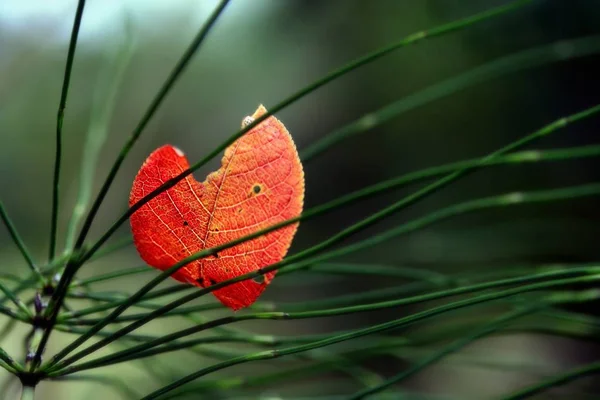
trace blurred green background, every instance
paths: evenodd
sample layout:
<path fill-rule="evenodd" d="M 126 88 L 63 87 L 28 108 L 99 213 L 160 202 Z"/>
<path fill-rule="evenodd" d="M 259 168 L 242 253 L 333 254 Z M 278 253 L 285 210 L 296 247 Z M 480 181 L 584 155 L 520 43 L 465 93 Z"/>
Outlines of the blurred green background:
<path fill-rule="evenodd" d="M 538 67 L 517 63 L 519 70 L 497 76 L 415 108 L 363 134 L 348 139 L 305 164 L 307 208 L 384 179 L 421 168 L 484 155 L 559 118 L 600 102 L 600 2 L 587 0 L 540 0 L 514 13 L 403 49 L 334 81 L 277 114 L 292 134 L 300 151 L 333 130 L 400 99 L 519 52 L 543 48 L 551 55 Z M 131 182 L 143 160 L 155 148 L 168 142 L 184 150 L 193 163 L 239 129 L 240 121 L 261 103 L 268 108 L 346 62 L 410 34 L 508 2 L 492 0 L 336 0 L 318 1 L 233 0 L 124 163 L 92 229 L 91 237 L 99 237 L 126 208 Z M 0 193 L 7 210 L 35 256 L 44 261 L 48 244 L 56 115 L 75 1 L 1 0 L 0 9 Z M 96 192 L 119 151 L 165 78 L 215 5 L 215 0 L 89 0 L 84 13 L 64 125 L 64 150 L 59 235 L 62 244 L 77 190 L 77 179 L 94 96 L 107 87 L 106 72 L 123 42 L 133 41 L 133 55 L 119 91 L 108 138 L 99 159 L 95 182 Z M 395 240 L 345 261 L 420 267 L 447 273 L 486 268 L 492 271 L 507 265 L 597 261 L 600 255 L 600 214 L 597 200 L 593 198 L 540 206 L 536 205 L 467 215 Z M 454 360 L 445 362 L 412 379 L 406 388 L 456 398 L 486 399 L 527 382 L 599 356 L 600 346 L 534 335 L 516 334 L 482 340 L 460 354 L 465 358 L 507 357 L 520 368 L 501 370 Z M 599 180 L 600 171 L 597 159 L 490 169 L 471 175 L 351 239 L 358 240 L 443 206 L 463 200 L 518 190 L 544 189 Z M 284 303 L 389 287 L 391 282 L 301 274 L 277 278 L 260 299 Z M 314 244 L 412 191 L 408 188 L 348 207 L 326 216 L 302 224 L 291 251 Z M 257 333 L 300 334 L 347 329 L 382 321 L 416 310 L 412 308 L 318 320 L 248 323 L 239 326 Z M 338 393 L 348 382 L 334 374 L 256 392 L 248 397 Z M 78 383 L 41 383 L 39 399 L 66 398 L 103 399 L 117 394 L 106 384 Z M 552 148 L 597 143 L 599 120 L 591 118 L 541 140 L 533 148 Z M 141 264 L 135 249 L 129 248 L 81 270 L 82 277 Z M 95 372 L 122 376 L 142 394 L 160 385 L 132 363 Z M 174 354 L 148 360 L 172 369 L 174 376 L 197 369 L 210 361 L 187 354 Z M 22 273 L 26 269 L 6 231 L 0 230 L 0 261 L 3 272 Z M 220 375 L 244 376 L 277 370 L 277 362 L 237 367 Z M 404 366 L 397 358 L 382 356 L 370 368 L 386 376 Z M 144 327 L 147 332 L 172 331 L 180 322 L 174 318 Z M 136 278 L 102 289 L 134 291 L 140 284 Z M 9 337 L 15 352 L 21 348 L 25 327 Z M 200 180 L 220 165 L 217 158 L 194 175 Z M 592 50 L 582 55 L 572 40 L 584 38 Z M 68 336 L 55 335 L 50 352 L 66 342 Z M 127 225 L 114 238 L 129 236 Z"/>

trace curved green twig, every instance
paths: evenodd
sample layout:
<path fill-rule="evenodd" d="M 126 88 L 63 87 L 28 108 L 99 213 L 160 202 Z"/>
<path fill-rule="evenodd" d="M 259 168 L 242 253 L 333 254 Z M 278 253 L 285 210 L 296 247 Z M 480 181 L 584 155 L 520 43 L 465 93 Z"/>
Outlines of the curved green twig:
<path fill-rule="evenodd" d="M 563 41 L 530 49 L 507 56 L 491 62 L 468 72 L 440 83 L 388 105 L 376 111 L 367 114 L 357 120 L 338 129 L 328 134 L 299 153 L 303 162 L 308 162 L 332 146 L 349 137 L 369 131 L 370 129 L 398 116 L 403 113 L 458 91 L 505 74 L 513 73 L 525 68 L 533 68 L 550 63 L 581 57 L 596 53 L 600 50 L 600 36 L 597 35 L 578 39 Z M 102 256 L 134 243 L 129 236 L 116 246 L 100 250 L 89 260 L 94 260 L 100 257 L 99 252 Z M 566 54 L 556 51 L 556 46 L 560 44 L 569 46 L 570 51 Z"/>
<path fill-rule="evenodd" d="M 194 295 L 200 296 L 211 291 L 235 282 L 260 276 L 269 271 L 277 269 L 296 260 L 319 252 L 337 243 L 401 209 L 432 193 L 476 168 L 476 167 L 468 169 L 463 169 L 450 174 L 384 209 L 379 211 L 324 241 L 312 247 L 269 267 L 222 282 L 202 290 Z M 140 299 L 154 287 L 187 264 L 191 262 L 216 253 L 225 249 L 296 222 L 325 213 L 332 208 L 338 207 L 340 205 L 335 200 L 320 207 L 316 207 L 296 218 L 291 219 L 222 245 L 201 251 L 182 260 L 163 272 L 140 289 L 129 299 L 116 309 L 102 322 L 92 327 L 88 333 L 67 346 L 50 360 L 50 366 L 57 362 L 70 352 L 79 346 L 122 313 L 132 304 Z M 490 154 L 482 159 L 482 163 L 495 158 L 549 134 L 570 124 L 600 112 L 600 104 L 560 119 Z M 514 204 L 524 198 L 515 196 L 503 199 L 504 204 Z M 195 298 L 191 295 L 181 299 Z M 581 188 L 585 192 L 591 188 Z"/>
<path fill-rule="evenodd" d="M 513 153 L 491 159 L 473 159 L 425 169 L 387 180 L 339 198 L 334 201 L 337 206 L 388 191 L 419 180 L 437 176 L 446 173 L 473 167 L 546 161 L 554 161 L 586 157 L 600 156 L 600 144 L 559 150 L 535 151 L 528 151 Z M 409 274 L 414 277 L 428 278 L 434 282 L 444 278 L 440 274 L 416 269 L 405 270 L 396 267 L 383 270 L 374 266 L 369 266 L 366 270 L 365 266 L 355 267 L 350 264 L 317 264 L 305 267 L 305 270 L 317 270 L 323 272 L 370 273 L 384 273 L 394 276 Z M 81 281 L 88 283 L 107 280 L 112 278 L 153 271 L 146 266 L 141 266 L 100 275 Z M 123 301 L 123 295 L 116 298 L 96 298 L 105 301 L 112 301 L 112 304 L 105 304 L 78 311 L 71 315 L 65 315 L 64 318 L 80 317 L 93 313 L 110 309 L 119 306 Z M 154 297 L 159 297 L 173 293 L 171 289 L 149 293 Z M 196 307 L 197 311 L 219 308 L 219 304 Z M 279 275 L 283 275 L 295 271 L 288 269 L 283 269 Z M 416 284 L 414 288 L 422 288 L 424 284 Z M 386 294 L 377 291 L 378 297 L 382 297 Z M 369 298 L 368 293 L 362 293 L 362 297 Z M 126 318 L 131 321 L 131 315 Z"/>
<path fill-rule="evenodd" d="M 50 242 L 49 251 L 49 260 L 53 260 L 55 254 L 57 225 L 59 198 L 59 186 L 60 172 L 62 153 L 62 129 L 71 73 L 81 21 L 85 5 L 85 0 L 79 0 L 75 15 L 68 52 L 59 106 L 57 114 L 56 141 L 55 158 L 55 162 L 53 180 L 53 188 L 51 222 Z"/>
<path fill-rule="evenodd" d="M 231 366 L 253 361 L 272 359 L 334 344 L 394 328 L 408 325 L 439 314 L 482 303 L 500 299 L 533 290 L 537 290 L 576 283 L 589 282 L 600 279 L 600 275 L 587 277 L 567 279 L 529 285 L 488 294 L 443 305 L 402 318 L 361 329 L 345 334 L 332 336 L 326 339 L 308 344 L 281 349 L 265 351 L 231 359 L 197 371 L 145 396 L 142 400 L 149 400 L 154 399 L 183 385 L 208 374 Z"/>
<path fill-rule="evenodd" d="M 518 52 L 487 63 L 455 77 L 446 80 L 398 100 L 364 116 L 326 135 L 299 153 L 303 161 L 312 160 L 337 143 L 348 138 L 368 131 L 375 126 L 380 125 L 404 113 L 459 91 L 506 74 L 514 73 L 524 69 L 530 69 L 547 64 L 590 55 L 600 52 L 600 36 L 596 35 L 572 40 L 565 40 Z M 568 46 L 569 50 L 567 54 L 556 50 L 558 45 Z"/>
<path fill-rule="evenodd" d="M 202 27 L 190 45 L 186 50 L 150 105 L 119 154 L 101 188 L 85 220 L 81 231 L 76 243 L 75 248 L 80 248 L 83 244 L 93 221 L 111 185 L 119 170 L 122 163 L 165 98 L 184 71 L 193 57 L 200 47 L 229 2 L 229 0 L 221 0 Z"/>
<path fill-rule="evenodd" d="M 585 365 L 562 374 L 558 375 L 533 386 L 520 390 L 508 396 L 502 397 L 502 400 L 522 400 L 544 392 L 554 387 L 566 384 L 580 378 L 591 375 L 600 373 L 600 361 Z"/>
<path fill-rule="evenodd" d="M 95 182 L 94 175 L 96 164 L 101 150 L 108 135 L 109 127 L 116 104 L 117 95 L 132 57 L 134 48 L 133 34 L 128 19 L 127 22 L 124 38 L 115 55 L 109 58 L 109 64 L 103 72 L 97 83 L 93 99 L 91 114 L 82 156 L 82 164 L 80 169 L 77 198 L 76 203 L 72 209 L 66 235 L 65 252 L 73 251 L 78 226 L 84 216 L 91 197 L 93 184 Z"/>
<path fill-rule="evenodd" d="M 597 277 L 599 266 L 588 266 L 581 269 L 572 269 L 564 271 L 553 271 L 534 275 L 500 280 L 440 291 L 418 296 L 376 303 L 332 309 L 293 313 L 281 312 L 270 312 L 226 317 L 176 332 L 126 350 L 117 354 L 113 354 L 90 362 L 104 362 L 117 359 L 191 335 L 213 327 L 235 322 L 254 319 L 276 319 L 309 318 L 337 315 L 408 305 L 437 299 L 510 285 L 522 284 L 550 278 L 558 278 L 572 276 L 587 280 L 590 274 Z M 182 301 L 176 301 L 154 312 L 123 329 L 114 333 L 112 337 L 105 338 L 70 357 L 50 369 L 50 371 L 54 371 L 81 359 L 106 345 L 132 331 L 131 327 L 138 327 L 164 313 L 164 309 L 174 309 L 173 305 Z M 67 366 L 64 370 L 72 370 Z M 87 367 L 90 363 L 83 363 Z M 81 368 L 81 365 L 74 368 Z"/>
<path fill-rule="evenodd" d="M 14 374 L 23 371 L 23 367 L 8 354 L 4 349 L 0 348 L 0 366 L 1 366 L 8 371 Z"/>
<path fill-rule="evenodd" d="M 332 81 L 362 66 L 372 62 L 400 48 L 416 43 L 425 39 L 442 35 L 489 19 L 518 9 L 531 2 L 531 0 L 517 0 L 508 4 L 479 13 L 472 16 L 430 29 L 412 34 L 397 42 L 366 55 L 332 72 L 323 78 L 306 87 L 275 106 L 262 116 L 233 135 L 198 162 L 194 164 L 187 170 L 166 182 L 134 204 L 125 214 L 118 219 L 100 239 L 94 243 L 81 261 L 81 263 L 95 253 L 130 216 L 145 204 L 163 192 L 174 186 L 179 182 L 222 152 L 237 139 L 267 118 L 310 93 Z"/>
<path fill-rule="evenodd" d="M 163 86 L 119 155 L 90 210 L 83 224 L 82 229 L 74 247 L 76 253 L 81 248 L 95 216 L 117 172 L 125 157 L 151 118 L 198 48 L 227 4 L 229 0 L 222 0 L 202 28 L 192 44 L 185 53 Z M 50 301 L 46 312 L 47 326 L 45 330 L 35 357 L 34 366 L 39 365 L 41 353 L 45 349 L 71 281 L 78 268 L 82 265 L 83 259 L 78 255 L 69 259 L 60 280 Z M 87 254 L 86 261 L 91 254 Z"/>
<path fill-rule="evenodd" d="M 0 217 L 3 221 L 13 241 L 21 253 L 28 265 L 34 275 L 37 276 L 39 282 L 44 282 L 43 277 L 39 269 L 33 260 L 20 236 L 5 210 L 3 203 L 0 200 Z"/>
<path fill-rule="evenodd" d="M 595 290 L 591 292 L 561 293 L 558 296 L 552 295 L 535 304 L 521 308 L 498 318 L 491 322 L 470 332 L 439 351 L 412 366 L 408 369 L 387 380 L 381 384 L 361 391 L 349 397 L 348 400 L 362 400 L 374 394 L 379 393 L 397 383 L 402 381 L 447 356 L 463 348 L 476 340 L 493 333 L 510 322 L 544 308 L 550 304 L 561 304 L 575 302 L 584 302 L 591 301 L 598 298 L 599 292 Z"/>

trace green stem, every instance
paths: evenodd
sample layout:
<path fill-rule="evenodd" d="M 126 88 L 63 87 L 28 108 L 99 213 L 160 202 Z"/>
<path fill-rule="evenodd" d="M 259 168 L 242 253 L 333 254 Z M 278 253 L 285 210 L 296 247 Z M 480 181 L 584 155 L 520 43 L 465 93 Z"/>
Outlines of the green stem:
<path fill-rule="evenodd" d="M 35 387 L 33 386 L 29 386 L 23 385 L 20 399 L 23 400 L 34 400 L 35 398 Z"/>
<path fill-rule="evenodd" d="M 38 364 L 35 360 L 40 358 L 43 351 L 41 348 L 41 342 L 44 335 L 44 329 L 38 327 L 34 327 L 33 331 L 33 335 L 31 337 L 31 342 L 29 343 L 28 350 L 26 357 L 25 369 L 32 373 L 35 370 Z"/>
<path fill-rule="evenodd" d="M 486 157 L 462 161 L 429 168 L 407 174 L 381 182 L 341 197 L 317 208 L 323 212 L 389 191 L 411 183 L 448 173 L 472 168 L 505 164 L 515 164 L 546 161 L 555 161 L 587 157 L 592 157 L 600 155 L 600 145 L 591 145 L 557 150 L 516 152 L 490 159 Z M 361 271 L 359 266 L 354 266 L 347 264 L 343 265 L 339 264 L 332 264 L 311 266 L 306 270 L 335 273 L 374 273 L 378 271 L 382 274 L 386 274 L 390 276 L 398 276 L 403 275 L 417 277 L 427 277 L 432 280 L 442 279 L 437 273 L 424 271 L 420 269 L 399 269 L 395 267 L 386 269 L 369 265 L 367 269 Z M 89 283 L 107 280 L 127 275 L 154 271 L 144 265 L 100 275 L 77 282 L 70 286 L 77 286 L 83 282 Z M 121 242 L 117 243 L 116 249 L 122 246 L 131 244 L 131 238 L 127 238 Z M 314 209 L 304 213 L 302 220 L 306 220 L 319 214 L 312 215 Z M 101 250 L 89 260 L 95 259 L 105 252 Z M 288 273 L 285 269 L 281 274 Z M 112 245 L 109 252 L 113 251 Z"/>
<path fill-rule="evenodd" d="M 72 356 L 50 369 L 52 374 L 59 374 L 72 373 L 79 370 L 93 368 L 115 362 L 121 362 L 121 359 L 160 345 L 167 344 L 173 341 L 214 327 L 236 322 L 250 320 L 278 320 L 301 319 L 343 315 L 397 307 L 483 290 L 514 284 L 530 282 L 542 278 L 542 275 L 548 276 L 548 274 L 539 274 L 539 275 L 499 281 L 442 291 L 410 298 L 406 298 L 383 302 L 333 309 L 294 313 L 278 312 L 272 312 L 231 316 L 218 319 L 182 330 L 133 347 L 123 351 L 103 357 L 72 367 L 65 367 L 92 353 L 107 344 L 126 333 L 126 329 L 116 332 L 113 337 L 104 339 Z M 558 279 L 529 285 L 477 297 L 474 299 L 498 299 L 532 291 L 540 290 L 570 283 L 577 283 L 595 281 L 599 279 L 600 274 L 579 276 L 574 278 Z M 560 278 L 561 274 L 552 273 L 556 277 Z M 477 304 L 482 301 L 476 301 L 468 304 Z M 450 304 L 463 304 L 460 302 Z M 505 293 L 499 296 L 498 293 Z"/>
<path fill-rule="evenodd" d="M 56 138 L 55 161 L 53 181 L 52 209 L 51 216 L 51 227 L 50 238 L 49 259 L 50 261 L 54 259 L 56 243 L 57 224 L 59 200 L 59 185 L 62 151 L 62 132 L 64 116 L 73 62 L 76 48 L 78 35 L 85 4 L 85 0 L 79 0 L 74 20 L 67 58 L 59 106 L 57 114 Z"/>
<path fill-rule="evenodd" d="M 285 260 L 253 273 L 244 275 L 212 286 L 208 291 L 215 290 L 226 285 L 252 277 L 256 277 L 297 260 L 319 252 L 337 243 L 426 196 L 457 179 L 505 153 L 529 143 L 534 140 L 547 135 L 572 123 L 600 112 L 600 105 L 596 105 L 580 112 L 560 119 L 528 135 L 481 159 L 480 163 L 454 172 L 361 221 L 344 230 L 324 241 Z M 365 190 L 359 191 L 314 208 L 299 216 L 248 235 L 222 245 L 200 251 L 182 260 L 163 272 L 139 290 L 107 317 L 106 321 L 91 328 L 89 335 L 83 335 L 73 346 L 78 346 L 123 312 L 132 304 L 140 299 L 149 291 L 172 274 L 191 262 L 211 255 L 241 243 L 255 238 L 293 223 L 318 216 L 352 201 L 365 197 L 378 190 L 384 190 L 388 186 L 380 187 L 376 185 Z M 511 198 L 505 197 L 497 206 L 518 203 L 521 198 L 516 196 Z M 57 358 L 63 357 L 63 353 L 71 351 L 72 347 L 68 346 L 61 353 L 57 354 Z M 478 207 L 473 203 L 464 203 L 468 207 Z M 499 198 L 487 200 L 498 202 Z"/>
<path fill-rule="evenodd" d="M 272 115 L 288 106 L 310 93 L 332 81 L 362 66 L 370 63 L 393 52 L 398 49 L 417 43 L 425 39 L 443 35 L 518 9 L 531 2 L 531 0 L 517 0 L 506 5 L 491 9 L 472 16 L 430 29 L 412 34 L 395 43 L 377 50 L 358 59 L 332 72 L 323 78 L 306 87 L 275 106 L 262 116 L 233 135 L 198 162 L 194 164 L 188 169 L 175 177 L 169 180 L 144 197 L 135 204 L 109 228 L 107 232 L 92 246 L 84 260 L 96 252 L 129 217 L 144 205 L 160 194 L 172 187 L 222 152 L 237 139 Z M 105 185 L 107 191 L 109 185 Z"/>
<path fill-rule="evenodd" d="M 0 291 L 2 291 L 6 297 L 10 299 L 24 315 L 25 317 L 29 318 L 33 318 L 33 315 L 27 306 L 16 296 L 14 292 L 7 288 L 4 284 L 0 283 Z"/>
<path fill-rule="evenodd" d="M 569 59 L 588 56 L 597 53 L 600 49 L 600 36 L 596 35 L 573 40 L 561 41 L 522 51 L 497 59 L 457 76 L 438 83 L 418 92 L 402 98 L 362 117 L 324 136 L 300 152 L 302 161 L 306 162 L 315 158 L 336 144 L 350 137 L 369 131 L 374 127 L 382 124 L 404 113 L 477 84 L 526 69 L 531 69 L 553 62 L 564 62 Z M 569 46 L 570 52 L 566 54 L 555 50 L 560 45 Z"/>
<path fill-rule="evenodd" d="M 520 400 L 532 397 L 533 396 L 545 392 L 550 389 L 568 383 L 586 376 L 592 375 L 600 373 L 600 362 L 594 362 L 559 375 L 527 388 L 518 391 L 510 395 L 503 397 L 502 400 Z"/>
<path fill-rule="evenodd" d="M 491 334 L 505 326 L 509 322 L 530 314 L 545 307 L 546 303 L 542 302 L 541 303 L 521 309 L 505 315 L 471 332 L 455 341 L 446 347 L 421 361 L 417 363 L 408 369 L 387 380 L 381 384 L 361 391 L 349 397 L 347 400 L 361 400 L 371 396 L 371 395 L 379 393 L 421 371 L 425 368 L 439 361 L 449 355 L 461 349 L 479 339 L 483 337 Z M 579 292 L 574 295 L 579 296 Z"/>
<path fill-rule="evenodd" d="M 465 307 L 500 299 L 533 290 L 537 290 L 576 283 L 590 282 L 600 279 L 600 275 L 590 277 L 567 279 L 530 285 L 483 295 L 443 305 L 402 318 L 339 335 L 335 335 L 323 340 L 303 345 L 281 349 L 265 351 L 231 359 L 197 371 L 145 396 L 142 400 L 149 400 L 154 399 L 183 385 L 208 374 L 231 366 L 254 361 L 272 359 L 334 344 L 379 332 L 408 325 L 439 314 Z M 293 318 L 290 313 L 288 318 Z M 324 313 L 319 313 L 320 317 Z"/>
<path fill-rule="evenodd" d="M 223 0 L 212 14 L 207 22 L 203 26 L 191 47 L 187 50 L 171 75 L 167 80 L 147 112 L 120 154 L 92 207 L 83 225 L 82 230 L 74 247 L 74 257 L 70 257 L 53 295 L 50 300 L 45 316 L 47 320 L 47 325 L 34 361 L 37 367 L 41 360 L 41 354 L 44 350 L 51 334 L 68 289 L 75 274 L 84 261 L 77 252 L 82 246 L 95 215 L 98 210 L 111 183 L 126 155 L 160 104 L 208 33 L 228 1 Z M 85 260 L 89 259 L 89 253 Z"/>
<path fill-rule="evenodd" d="M 596 195 L 600 194 L 600 183 L 546 191 L 517 193 L 469 201 L 439 210 L 421 218 L 389 230 L 365 240 L 298 263 L 288 268 L 299 268 L 335 257 L 348 254 L 380 243 L 402 234 L 407 233 L 447 218 L 472 211 L 495 207 L 505 207 L 509 205 L 550 201 L 555 201 L 559 199 L 570 199 L 574 197 Z M 275 270 L 303 256 L 308 252 L 312 254 L 312 248 L 282 261 L 257 271 L 236 277 L 197 291 L 168 304 L 158 310 L 120 330 L 115 335 L 125 335 L 157 317 L 166 313 L 190 301 L 222 287 L 241 281 L 262 275 L 267 272 Z M 169 269 L 146 285 L 128 299 L 105 319 L 92 327 L 87 334 L 83 335 L 54 356 L 49 365 L 53 365 L 93 335 L 120 315 L 125 309 L 138 300 L 168 274 L 172 273 L 175 268 L 179 268 L 189 262 L 188 258 Z M 96 343 L 80 353 L 78 357 L 72 356 L 70 362 L 75 358 L 83 357 L 82 353 L 87 354 L 111 342 L 110 337 Z M 220 251 L 221 246 L 213 248 Z"/>
<path fill-rule="evenodd" d="M 253 311 L 271 311 L 276 308 L 288 311 L 309 311 L 313 309 L 333 308 L 342 307 L 350 304 L 379 302 L 385 299 L 401 297 L 427 290 L 446 288 L 452 288 L 458 286 L 464 287 L 467 283 L 471 284 L 475 281 L 482 281 L 486 279 L 495 278 L 494 274 L 485 274 L 475 279 L 467 279 L 458 275 L 454 277 L 450 276 L 435 283 L 420 282 L 361 292 L 355 294 L 343 295 L 321 300 L 308 301 L 297 303 L 278 303 L 276 307 L 274 304 L 258 302 L 248 308 Z M 111 298 L 109 303 L 71 312 L 62 313 L 59 317 L 58 321 L 63 324 L 74 325 L 94 325 L 102 321 L 102 318 L 92 319 L 80 319 L 81 317 L 117 307 L 130 295 L 124 294 L 117 299 Z M 177 308 L 156 318 L 170 317 L 214 310 L 223 308 L 219 302 L 197 305 L 187 307 Z M 117 323 L 140 320 L 149 316 L 149 313 L 137 313 L 118 317 L 110 323 Z M 531 274 L 537 271 L 547 271 L 551 269 L 541 267 L 526 270 L 520 269 L 521 273 L 513 272 L 500 275 L 505 276 L 518 275 L 511 282 L 518 282 L 524 274 Z M 597 264 L 577 264 L 561 267 L 569 273 L 576 273 L 576 271 L 588 271 Z M 133 306 L 145 309 L 156 310 L 164 306 L 164 304 L 140 303 Z M 81 294 L 81 298 L 88 298 L 94 300 L 104 300 L 93 294 L 85 295 Z M 558 271 L 558 266 L 552 265 L 551 270 Z M 502 280 L 507 283 L 512 280 Z M 290 271 L 285 269 L 280 272 Z M 295 269 L 290 272 L 299 271 Z"/>
<path fill-rule="evenodd" d="M 122 269 L 108 273 L 94 276 L 78 281 L 72 283 L 71 288 L 83 286 L 86 286 L 92 283 L 95 283 L 131 275 L 146 273 L 153 270 L 146 265 L 135 267 Z"/>
<path fill-rule="evenodd" d="M 328 134 L 318 141 L 301 152 L 301 159 L 305 163 L 313 159 L 330 147 L 351 136 L 368 131 L 373 127 L 381 124 L 403 113 L 460 90 L 493 78 L 518 71 L 524 68 L 532 68 L 552 62 L 563 61 L 596 53 L 600 48 L 598 44 L 598 35 L 572 40 L 562 41 L 516 53 L 476 68 L 469 72 L 430 87 L 422 91 L 401 99 L 378 110 L 370 113 L 351 123 Z M 133 243 L 131 238 L 127 237 L 114 246 L 98 252 L 89 260 L 94 260 Z M 557 53 L 556 48 L 557 44 L 566 45 L 572 50 L 567 54 Z"/>
<path fill-rule="evenodd" d="M 230 0 L 221 0 L 219 4 L 202 27 L 173 70 L 163 85 L 138 124 L 130 137 L 119 154 L 98 194 L 87 216 L 75 246 L 76 250 L 82 247 L 93 221 L 106 195 L 124 160 L 163 101 L 181 75 L 189 64 L 190 61 L 202 44 Z"/>
<path fill-rule="evenodd" d="M 77 228 L 83 217 L 90 201 L 93 185 L 95 181 L 94 174 L 97 160 L 108 134 L 109 127 L 116 104 L 117 95 L 122 84 L 124 76 L 132 56 L 134 48 L 130 23 L 128 23 L 125 37 L 115 56 L 111 58 L 108 66 L 97 82 L 93 102 L 92 109 L 83 152 L 79 178 L 79 185 L 76 203 L 71 212 L 71 217 L 67 228 L 65 249 L 67 253 L 73 250 L 77 232 Z"/>
<path fill-rule="evenodd" d="M 32 272 L 37 276 L 39 282 L 43 283 L 44 281 L 42 274 L 33 260 L 30 254 L 12 222 L 7 213 L 2 202 L 0 200 L 0 217 L 3 221 L 13 241 L 23 256 Z"/>
<path fill-rule="evenodd" d="M 133 244 L 133 241 L 130 235 L 126 237 L 118 240 L 114 243 L 105 247 L 97 252 L 86 261 L 88 262 L 94 261 L 111 254 L 129 246 Z"/>
<path fill-rule="evenodd" d="M 14 374 L 23 371 L 23 367 L 16 361 L 2 348 L 0 348 L 0 359 L 2 363 L 2 367 L 8 371 Z"/>

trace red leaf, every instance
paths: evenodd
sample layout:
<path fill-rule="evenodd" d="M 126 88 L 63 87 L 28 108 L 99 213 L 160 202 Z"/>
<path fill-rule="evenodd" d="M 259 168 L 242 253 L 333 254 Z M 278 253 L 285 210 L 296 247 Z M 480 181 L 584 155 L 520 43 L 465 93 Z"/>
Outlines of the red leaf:
<path fill-rule="evenodd" d="M 220 170 L 209 174 L 204 183 L 199 183 L 190 175 L 173 187 L 147 203 L 131 216 L 130 220 L 135 246 L 145 262 L 158 269 L 165 270 L 184 258 L 201 250 L 223 244 L 299 215 L 302 211 L 304 192 L 304 177 L 301 163 L 291 137 L 282 123 L 272 116 L 237 140 L 226 149 Z M 297 228 L 296 223 L 222 251 L 218 254 L 190 263 L 171 276 L 177 280 L 204 287 L 244 274 L 281 261 L 287 252 Z M 134 181 L 129 202 L 131 206 L 165 182 L 188 168 L 189 164 L 184 154 L 173 146 L 165 145 L 152 153 L 142 166 Z M 275 271 L 265 274 L 263 283 L 248 279 L 212 292 L 222 303 L 235 310 L 251 305 L 275 276 Z M 252 117 L 246 117 L 242 124 L 246 124 L 266 113 L 266 109 L 261 105 Z"/>

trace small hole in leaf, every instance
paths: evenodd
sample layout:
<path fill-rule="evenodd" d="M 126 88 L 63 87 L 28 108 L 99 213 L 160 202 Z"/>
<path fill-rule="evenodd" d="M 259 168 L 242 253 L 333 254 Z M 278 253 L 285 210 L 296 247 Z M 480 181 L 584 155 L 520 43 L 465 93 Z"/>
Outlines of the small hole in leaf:
<path fill-rule="evenodd" d="M 219 254 L 217 253 L 215 253 L 214 256 L 214 258 L 219 258 Z"/>
<path fill-rule="evenodd" d="M 183 226 L 187 226 L 190 224 L 186 221 L 184 221 L 183 224 Z"/>
<path fill-rule="evenodd" d="M 204 279 L 201 277 L 196 280 L 200 285 L 202 285 L 204 284 Z"/>
<path fill-rule="evenodd" d="M 255 194 L 259 194 L 260 193 L 262 189 L 260 185 L 254 185 L 253 187 L 253 191 Z"/>
<path fill-rule="evenodd" d="M 208 279 L 208 280 L 211 286 L 216 284 L 217 282 L 211 278 Z"/>
<path fill-rule="evenodd" d="M 239 213 L 243 212 L 242 211 L 242 208 L 240 208 L 236 211 Z"/>
<path fill-rule="evenodd" d="M 252 281 L 258 284 L 263 284 L 265 283 L 265 279 L 264 275 L 260 275 L 256 277 L 255 277 L 251 280 L 254 280 Z"/>

